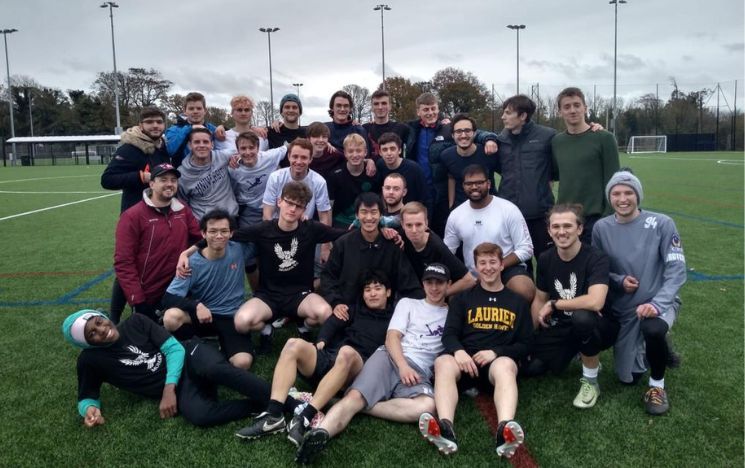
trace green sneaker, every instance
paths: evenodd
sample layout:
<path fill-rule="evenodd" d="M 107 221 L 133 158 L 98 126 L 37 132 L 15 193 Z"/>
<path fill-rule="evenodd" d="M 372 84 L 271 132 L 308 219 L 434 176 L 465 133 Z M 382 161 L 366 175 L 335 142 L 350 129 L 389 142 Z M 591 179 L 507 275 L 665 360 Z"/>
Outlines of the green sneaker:
<path fill-rule="evenodd" d="M 594 406 L 600 393 L 599 386 L 590 382 L 584 378 L 580 378 L 581 386 L 579 391 L 573 402 L 574 407 L 582 409 L 588 409 Z"/>
<path fill-rule="evenodd" d="M 648 391 L 645 394 L 643 398 L 645 405 L 646 412 L 651 415 L 661 415 L 666 413 L 669 409 L 669 404 L 665 389 L 658 387 L 650 387 Z"/>

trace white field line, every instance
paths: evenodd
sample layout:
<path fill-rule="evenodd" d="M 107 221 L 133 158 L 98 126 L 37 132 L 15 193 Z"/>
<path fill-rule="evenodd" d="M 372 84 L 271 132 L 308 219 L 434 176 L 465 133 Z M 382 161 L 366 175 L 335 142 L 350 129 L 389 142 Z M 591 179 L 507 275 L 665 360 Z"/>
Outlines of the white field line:
<path fill-rule="evenodd" d="M 737 160 L 728 160 L 724 159 L 726 160 L 717 160 L 717 164 L 726 165 L 741 165 L 745 164 L 745 161 Z"/>
<path fill-rule="evenodd" d="M 715 162 L 719 164 L 733 163 L 738 164 L 743 164 L 743 161 L 737 160 L 721 160 L 702 158 L 689 158 L 667 157 L 660 157 L 638 156 L 628 156 L 632 159 L 649 160 L 668 160 L 687 161 L 710 162 Z"/>
<path fill-rule="evenodd" d="M 30 211 L 16 214 L 0 218 L 0 221 L 2 221 L 46 211 L 64 207 L 77 204 L 104 198 L 119 194 L 121 192 L 113 192 L 113 193 L 81 200 L 53 206 Z"/>
<path fill-rule="evenodd" d="M 0 184 L 32 181 L 45 180 L 60 179 L 75 178 L 96 177 L 100 177 L 100 175 L 77 175 L 75 176 L 66 176 L 44 177 L 38 178 L 22 179 L 12 180 L 0 181 Z"/>
<path fill-rule="evenodd" d="M 10 191 L 0 190 L 0 194 L 97 194 L 112 193 L 109 191 Z"/>

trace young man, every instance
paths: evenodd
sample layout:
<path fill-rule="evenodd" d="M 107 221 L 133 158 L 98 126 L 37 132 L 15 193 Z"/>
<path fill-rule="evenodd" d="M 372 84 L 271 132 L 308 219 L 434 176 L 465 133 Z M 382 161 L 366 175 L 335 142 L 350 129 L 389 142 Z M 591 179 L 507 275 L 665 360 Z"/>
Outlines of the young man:
<path fill-rule="evenodd" d="M 531 278 L 528 274 L 524 262 L 531 260 L 533 250 L 530 235 L 525 221 L 517 207 L 510 202 L 490 194 L 491 182 L 488 178 L 486 169 L 479 165 L 469 165 L 464 171 L 463 187 L 469 200 L 453 210 L 447 221 L 444 242 L 453 253 L 462 245 L 465 265 L 475 273 L 474 259 L 465 252 L 472 252 L 475 247 L 483 242 L 493 242 L 500 246 L 504 254 L 502 265 L 502 282 L 511 290 L 518 293 L 529 303 L 533 300 L 535 288 Z"/>
<path fill-rule="evenodd" d="M 614 344 L 620 326 L 605 307 L 608 289 L 609 263 L 608 256 L 595 247 L 581 242 L 580 237 L 583 227 L 582 206 L 559 204 L 553 207 L 548 216 L 548 232 L 555 245 L 541 255 L 537 264 L 536 295 L 532 305 L 533 322 L 537 330 L 529 363 L 524 369 L 526 375 L 536 375 L 549 371 L 557 374 L 563 371 L 579 351 L 582 363 L 582 374 L 580 390 L 573 402 L 574 407 L 585 409 L 593 407 L 600 393 L 598 381 L 599 363 L 599 353 Z"/>
<path fill-rule="evenodd" d="M 252 98 L 244 95 L 238 95 L 231 98 L 230 102 L 231 108 L 231 115 L 235 124 L 234 127 L 226 131 L 222 125 L 217 127 L 216 134 L 217 135 L 224 131 L 224 140 L 215 143 L 215 149 L 218 151 L 226 151 L 234 153 L 236 148 L 236 139 L 241 133 L 252 132 L 259 136 L 259 151 L 265 151 L 269 148 L 266 136 L 266 130 L 262 128 L 252 127 L 253 115 L 255 104 Z"/>
<path fill-rule="evenodd" d="M 400 299 L 389 324 L 384 348 L 379 348 L 369 359 L 342 399 L 331 408 L 318 427 L 307 432 L 297 452 L 296 461 L 300 463 L 310 463 L 324 449 L 330 438 L 335 436 L 345 429 L 356 414 L 364 410 L 370 415 L 398 422 L 414 422 L 422 412 L 432 412 L 434 406 L 432 384 L 432 366 L 436 357 L 443 349 L 441 337 L 448 309 L 445 300 L 450 277 L 446 266 L 439 264 L 432 264 L 427 267 L 423 276 L 425 299 Z"/>
<path fill-rule="evenodd" d="M 408 202 L 401 211 L 401 224 L 404 234 L 404 251 L 412 266 L 417 277 L 421 281 L 426 266 L 433 263 L 440 263 L 447 266 L 454 281 L 448 288 L 447 295 L 452 296 L 464 290 L 469 289 L 476 285 L 476 278 L 465 266 L 448 248 L 439 236 L 428 229 L 428 223 L 427 208 L 419 202 Z"/>
<path fill-rule="evenodd" d="M 106 189 L 115 190 L 122 190 L 121 207 L 121 214 L 142 199 L 142 193 L 148 186 L 151 176 L 150 169 L 162 163 L 170 163 L 170 157 L 167 152 L 163 134 L 165 127 L 165 115 L 160 109 L 153 107 L 146 107 L 141 110 L 139 125 L 128 129 L 121 137 L 121 144 L 117 148 L 111 160 L 101 176 L 101 186 Z M 126 303 L 126 299 L 120 285 L 115 277 L 112 287 L 112 294 L 110 310 L 112 321 L 118 323 Z"/>
<path fill-rule="evenodd" d="M 424 203 L 426 207 L 431 205 L 430 191 L 425 179 L 424 174 L 420 166 L 414 161 L 402 158 L 402 140 L 396 133 L 388 132 L 382 135 L 378 140 L 377 144 L 379 149 L 380 158 L 376 163 L 377 179 L 382 182 L 387 176 L 393 173 L 397 173 L 405 178 L 407 191 L 403 201 L 407 203 L 411 201 L 416 201 Z"/>
<path fill-rule="evenodd" d="M 331 173 L 328 179 L 329 195 L 333 205 L 333 222 L 336 227 L 348 227 L 355 221 L 355 200 L 363 192 L 374 192 L 379 193 L 379 186 L 374 175 L 370 176 L 366 171 L 367 146 L 364 137 L 353 133 L 346 137 L 343 144 L 346 163 Z"/>
<path fill-rule="evenodd" d="M 378 161 L 381 156 L 379 139 L 383 135 L 390 132 L 398 136 L 400 140 L 404 142 L 408 141 L 410 129 L 407 125 L 390 119 L 391 101 L 390 95 L 387 91 L 379 89 L 374 92 L 371 97 L 371 104 L 373 121 L 363 124 L 363 127 L 366 131 L 368 135 L 369 145 L 372 149 L 371 154 L 372 159 Z M 404 150 L 399 144 L 399 151 Z"/>
<path fill-rule="evenodd" d="M 353 119 L 352 113 L 354 108 L 352 97 L 347 92 L 339 90 L 332 95 L 330 99 L 328 112 L 333 121 L 325 122 L 330 131 L 329 143 L 340 152 L 344 152 L 344 142 L 347 136 L 354 134 L 360 135 L 365 143 L 366 147 L 366 154 L 371 154 L 371 149 L 367 140 L 367 133 L 361 125 L 355 125 Z"/>
<path fill-rule="evenodd" d="M 211 136 L 215 134 L 216 128 L 214 124 L 205 121 L 206 111 L 206 101 L 203 95 L 197 92 L 190 92 L 185 96 L 184 111 L 185 121 L 180 115 L 177 124 L 169 127 L 165 133 L 165 137 L 167 144 L 167 150 L 172 160 L 173 165 L 178 168 L 184 159 L 188 158 L 191 152 L 191 149 L 188 144 L 191 133 L 193 127 L 206 127 L 209 131 Z"/>
<path fill-rule="evenodd" d="M 610 286 L 614 294 L 611 308 L 614 315 L 620 322 L 620 331 L 614 348 L 615 370 L 620 380 L 625 383 L 637 382 L 646 370 L 645 360 L 650 368 L 649 388 L 644 397 L 646 411 L 653 415 L 665 414 L 669 408 L 664 378 L 670 351 L 665 337 L 679 313 L 681 302 L 678 294 L 686 279 L 686 265 L 681 240 L 673 220 L 666 215 L 642 210 L 640 206 L 643 199 L 642 184 L 629 170 L 621 170 L 612 176 L 606 187 L 606 193 L 614 214 L 599 220 L 593 233 L 593 244 L 610 256 Z"/>
<path fill-rule="evenodd" d="M 467 389 L 476 385 L 492 390 L 494 403 L 499 423 L 496 436 L 496 450 L 499 455 L 510 459 L 524 439 L 523 430 L 514 418 L 518 401 L 518 390 L 517 386 L 518 362 L 528 354 L 532 331 L 529 306 L 521 297 L 505 287 L 501 280 L 502 262 L 502 250 L 498 245 L 486 242 L 475 247 L 473 255 L 479 276 L 479 284 L 473 288 L 460 294 L 451 300 L 442 340 L 446 352 L 435 360 L 435 402 L 439 420 L 429 413 L 423 413 L 419 419 L 419 428 L 422 435 L 446 455 L 457 451 L 457 443 L 453 425 L 458 398 L 458 388 Z"/>
<path fill-rule="evenodd" d="M 411 265 L 399 247 L 382 236 L 379 225 L 384 203 L 377 194 L 370 192 L 363 192 L 355 202 L 355 211 L 360 224 L 360 229 L 349 232 L 335 241 L 329 259 L 320 275 L 321 282 L 320 287 L 322 295 L 334 310 L 335 315 L 346 318 L 346 313 L 357 301 L 363 272 L 367 270 L 381 270 L 390 278 L 393 298 L 397 294 L 407 297 L 421 297 L 421 289 Z"/>
<path fill-rule="evenodd" d="M 306 127 L 300 126 L 300 117 L 303 111 L 302 104 L 298 96 L 291 93 L 282 97 L 279 108 L 282 119 L 281 125 L 277 131 L 273 127 L 269 127 L 267 136 L 270 148 L 278 148 L 293 142 L 297 138 L 306 138 Z"/>
<path fill-rule="evenodd" d="M 265 405 L 269 397 L 269 384 L 249 372 L 231 366 L 215 348 L 199 340 L 191 340 L 181 344 L 161 327 L 139 315 L 135 314 L 117 327 L 100 311 L 82 310 L 67 316 L 62 326 L 63 335 L 72 345 L 83 349 L 77 360 L 78 388 L 78 410 L 86 427 L 90 428 L 105 424 L 99 399 L 102 384 L 107 383 L 126 391 L 152 399 L 160 399 L 159 411 L 161 419 L 169 418 L 181 413 L 187 421 L 198 426 L 207 427 L 242 419 Z M 243 400 L 217 401 L 217 385 L 229 387 L 248 398 Z"/>
<path fill-rule="evenodd" d="M 407 193 L 407 186 L 405 178 L 401 174 L 395 173 L 391 173 L 383 180 L 381 193 L 385 204 L 384 216 L 396 217 L 400 224 L 400 212 L 404 205 L 403 201 L 405 196 Z"/>
<path fill-rule="evenodd" d="M 179 196 L 188 203 L 197 218 L 200 218 L 210 210 L 218 208 L 224 209 L 232 216 L 238 216 L 238 206 L 231 185 L 228 168 L 230 157 L 228 152 L 219 152 L 213 151 L 213 144 L 210 129 L 194 126 L 189 135 L 188 147 L 190 151 L 190 156 L 183 160 L 180 171 L 182 177 L 179 187 Z"/>
<path fill-rule="evenodd" d="M 345 321 L 332 315 L 322 326 L 315 344 L 300 339 L 292 338 L 285 345 L 275 367 L 270 401 L 266 411 L 260 414 L 251 425 L 235 434 L 241 438 L 252 439 L 287 429 L 289 440 L 298 447 L 313 420 L 337 392 L 350 383 L 360 372 L 364 363 L 376 349 L 384 344 L 388 326 L 393 310 L 387 305 L 392 291 L 387 278 L 383 272 L 367 271 L 363 279 L 362 296 L 364 303 L 350 310 L 350 318 Z M 286 426 L 283 411 L 288 393 L 296 378 L 298 372 L 317 389 L 310 402 Z"/>
<path fill-rule="evenodd" d="M 450 211 L 468 199 L 463 189 L 463 172 L 466 167 L 473 164 L 478 164 L 486 169 L 488 180 L 493 181 L 498 167 L 498 156 L 494 155 L 487 156 L 482 145 L 475 143 L 475 136 L 476 128 L 475 121 L 466 114 L 459 114 L 454 117 L 451 125 L 455 146 L 445 149 L 439 158 L 447 172 L 448 182 L 448 207 Z M 497 195 L 492 188 L 491 193 Z"/>
<path fill-rule="evenodd" d="M 143 191 L 142 200 L 124 212 L 117 223 L 114 259 L 114 268 L 117 280 L 121 286 L 127 300 L 135 312 L 142 313 L 157 322 L 156 311 L 159 307 L 161 299 L 173 277 L 179 253 L 201 237 L 198 222 L 189 207 L 181 203 L 176 197 L 178 186 L 179 171 L 169 164 L 165 163 L 153 167 L 150 174 L 149 189 Z"/>
<path fill-rule="evenodd" d="M 579 88 L 569 87 L 560 92 L 557 99 L 560 114 L 566 124 L 566 131 L 558 134 L 552 139 L 552 148 L 560 179 L 557 203 L 578 203 L 583 205 L 585 212 L 585 224 L 581 240 L 589 245 L 593 227 L 596 221 L 612 211 L 605 198 L 604 189 L 609 179 L 619 168 L 619 157 L 615 137 L 607 131 L 592 131 L 591 126 L 586 121 L 587 108 L 584 95 Z"/>
<path fill-rule="evenodd" d="M 170 284 L 162 301 L 166 309 L 163 318 L 163 324 L 166 330 L 172 333 L 181 340 L 193 337 L 195 333 L 200 336 L 218 336 L 220 343 L 220 348 L 232 365 L 247 370 L 252 366 L 254 350 L 250 338 L 237 332 L 234 325 L 234 316 L 244 300 L 245 292 L 243 276 L 247 251 L 240 244 L 229 241 L 235 229 L 235 220 L 223 210 L 214 210 L 207 213 L 200 221 L 200 228 L 207 245 L 190 259 L 191 275 L 185 278 L 176 277 Z"/>

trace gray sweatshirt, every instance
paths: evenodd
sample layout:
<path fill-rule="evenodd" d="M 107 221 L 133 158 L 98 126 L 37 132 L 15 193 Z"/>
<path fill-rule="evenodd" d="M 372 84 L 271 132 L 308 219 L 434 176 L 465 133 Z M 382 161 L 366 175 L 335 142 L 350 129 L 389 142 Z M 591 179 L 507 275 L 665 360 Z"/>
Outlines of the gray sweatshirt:
<path fill-rule="evenodd" d="M 238 206 L 232 189 L 228 172 L 229 152 L 212 151 L 211 163 L 204 166 L 194 165 L 190 157 L 185 159 L 179 169 L 181 176 L 179 180 L 179 195 L 191 208 L 195 216 L 200 219 L 209 211 L 216 208 L 224 209 L 232 216 L 236 216 L 238 212 Z"/>

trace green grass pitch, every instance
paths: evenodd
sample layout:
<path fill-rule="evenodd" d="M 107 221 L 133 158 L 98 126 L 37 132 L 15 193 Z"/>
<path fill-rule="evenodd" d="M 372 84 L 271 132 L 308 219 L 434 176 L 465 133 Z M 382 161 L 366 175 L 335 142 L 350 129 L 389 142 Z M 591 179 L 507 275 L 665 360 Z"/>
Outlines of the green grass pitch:
<path fill-rule="evenodd" d="M 113 237 L 121 196 L 100 189 L 99 176 L 104 166 L 65 166 L 61 167 L 0 167 L 0 238 L 4 246 L 0 266 L 0 388 L 3 422 L 0 426 L 0 466 L 292 466 L 294 451 L 282 436 L 243 444 L 232 435 L 245 421 L 206 430 L 194 428 L 180 418 L 160 421 L 156 402 L 144 400 L 105 385 L 101 395 L 106 425 L 90 431 L 82 426 L 76 410 L 75 350 L 63 341 L 60 331 L 61 319 L 78 308 L 107 307 L 112 277 Z M 621 166 L 630 166 L 643 181 L 645 197 L 642 207 L 672 215 L 683 239 L 690 277 L 682 292 L 683 310 L 671 333 L 684 362 L 681 368 L 666 373 L 671 409 L 668 415 L 655 418 L 645 415 L 641 402 L 644 386 L 622 386 L 614 379 L 611 352 L 602 354 L 601 396 L 594 410 L 577 411 L 570 404 L 578 388 L 580 365 L 575 362 L 564 375 L 521 381 L 518 419 L 526 430 L 526 448 L 539 465 L 550 467 L 599 466 L 743 466 L 743 153 L 672 153 L 622 156 Z M 333 441 L 320 461 L 326 466 L 508 466 L 508 462 L 497 458 L 489 430 L 472 399 L 463 396 L 455 420 L 460 444 L 458 454 L 444 459 L 420 437 L 414 425 L 401 425 L 359 415 L 342 435 Z M 274 357 L 258 361 L 255 371 L 268 380 L 280 346 L 276 343 Z"/>

